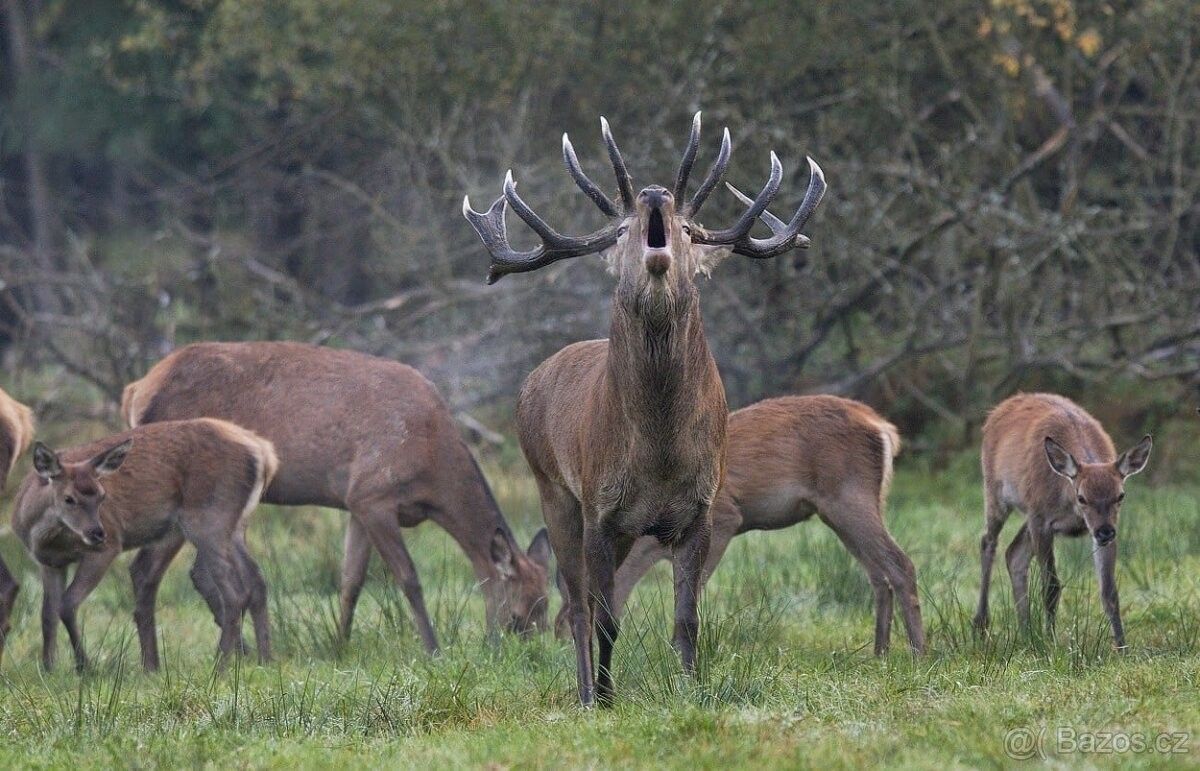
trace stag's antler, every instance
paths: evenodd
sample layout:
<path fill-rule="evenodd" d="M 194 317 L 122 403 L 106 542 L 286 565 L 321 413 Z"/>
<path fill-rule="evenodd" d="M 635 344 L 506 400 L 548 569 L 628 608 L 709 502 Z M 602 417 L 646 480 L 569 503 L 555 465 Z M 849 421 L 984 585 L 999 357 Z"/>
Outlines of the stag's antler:
<path fill-rule="evenodd" d="M 622 203 L 619 208 L 583 171 L 567 134 L 563 134 L 563 158 L 569 172 L 578 186 L 613 222 L 589 235 L 582 237 L 566 236 L 557 232 L 530 208 L 517 193 L 511 170 L 506 175 L 503 196 L 497 199 L 485 213 L 475 212 L 470 205 L 469 196 L 464 197 L 463 213 L 474 228 L 492 257 L 487 283 L 492 284 L 507 274 L 537 270 L 559 260 L 599 252 L 614 244 L 618 237 L 619 219 L 632 209 L 634 200 L 631 179 L 622 156 L 613 138 L 607 120 L 601 116 L 602 133 L 617 180 Z M 507 205 L 511 205 L 520 218 L 542 238 L 542 244 L 528 251 L 514 250 L 507 239 L 505 216 Z"/>
<path fill-rule="evenodd" d="M 733 243 L 733 252 L 748 257 L 759 259 L 775 257 L 793 248 L 807 248 L 811 241 L 800 231 L 820 203 L 827 188 L 821 168 L 813 159 L 807 158 L 810 168 L 810 180 L 804 199 L 790 222 L 785 223 L 763 208 L 758 216 L 771 230 L 773 235 L 765 239 L 758 239 L 745 234 Z M 731 184 L 725 184 L 749 208 L 748 213 L 758 204 Z"/>

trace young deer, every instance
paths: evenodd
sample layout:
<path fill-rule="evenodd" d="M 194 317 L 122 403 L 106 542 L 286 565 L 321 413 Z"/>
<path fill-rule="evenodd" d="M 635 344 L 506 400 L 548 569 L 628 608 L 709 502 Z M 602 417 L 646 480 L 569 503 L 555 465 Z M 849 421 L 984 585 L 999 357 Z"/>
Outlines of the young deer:
<path fill-rule="evenodd" d="M 484 478 L 437 389 L 417 371 L 403 364 L 360 353 L 287 342 L 195 343 L 172 353 L 124 391 L 122 411 L 130 427 L 186 418 L 211 417 L 232 421 L 272 441 L 281 463 L 262 500 L 281 505 L 311 505 L 350 510 L 342 571 L 340 626 L 342 639 L 349 639 L 356 604 L 365 579 L 372 546 L 379 551 L 410 603 L 420 637 L 430 653 L 439 648 L 414 563 L 404 543 L 402 529 L 431 520 L 446 530 L 466 553 L 484 592 L 488 626 L 522 632 L 545 626 L 549 546 L 544 533 L 534 537 L 527 556 L 518 545 Z"/>
<path fill-rule="evenodd" d="M 925 643 L 913 563 L 887 530 L 883 517 L 895 456 L 901 450 L 898 430 L 865 404 L 840 397 L 819 395 L 770 398 L 730 414 L 728 425 L 728 462 L 726 479 L 712 507 L 713 537 L 704 572 L 705 583 L 718 565 L 732 537 L 748 531 L 782 529 L 807 520 L 815 514 L 832 529 L 865 570 L 875 594 L 875 654 L 883 654 L 889 648 L 893 603 L 898 602 L 912 651 L 923 654 Z M 636 585 L 655 563 L 668 556 L 667 549 L 652 537 L 639 538 L 617 573 L 613 604 L 618 616 Z M 566 613 L 560 612 L 555 626 L 561 636 Z"/>
<path fill-rule="evenodd" d="M 613 295 L 610 339 L 571 344 L 541 364 L 524 382 L 516 413 L 521 445 L 539 488 L 544 516 L 567 594 L 580 700 L 585 705 L 612 702 L 611 655 L 619 628 L 613 608 L 614 575 L 636 538 L 650 534 L 672 549 L 675 571 L 675 643 L 686 673 L 694 670 L 698 625 L 697 602 L 710 539 L 710 506 L 724 475 L 727 408 L 722 383 L 705 338 L 694 278 L 731 251 L 752 258 L 773 257 L 809 242 L 799 231 L 817 206 L 826 187 L 818 166 L 810 161 L 811 179 L 803 204 L 787 224 L 764 213 L 779 188 L 783 168 L 772 152 L 770 180 L 733 227 L 718 231 L 705 230 L 694 217 L 725 174 L 731 143 L 726 129 L 718 158 L 690 202 L 684 202 L 688 177 L 699 147 L 700 117 L 697 113 L 673 191 L 650 185 L 635 195 L 632 181 L 606 121 L 600 121 L 608 153 L 617 178 L 621 202 L 615 203 L 583 173 L 567 136 L 563 138 L 563 158 L 577 185 L 611 220 L 593 235 L 576 238 L 558 234 L 519 197 L 510 171 L 503 193 L 484 214 L 475 212 L 465 198 L 463 211 L 492 257 L 489 284 L 507 274 L 535 270 L 562 259 L 602 253 L 618 281 Z M 531 251 L 516 252 L 508 242 L 504 217 L 509 204 L 543 241 Z M 772 237 L 758 240 L 748 234 L 759 216 L 773 229 Z M 592 634 L 598 639 L 599 659 L 595 673 L 592 664 Z"/>
<path fill-rule="evenodd" d="M 32 411 L 0 389 L 0 492 L 5 489 L 6 482 L 19 457 L 27 450 L 34 433 L 34 424 Z M 0 558 L 0 658 L 3 654 L 12 610 L 20 586 L 4 562 Z"/>
<path fill-rule="evenodd" d="M 981 541 L 982 578 L 979 605 L 973 624 L 983 631 L 989 624 L 988 596 L 991 572 L 999 533 L 1013 508 L 1022 512 L 1027 518 L 1005 553 L 1021 627 L 1029 627 L 1028 569 L 1034 555 L 1040 563 L 1044 584 L 1044 601 L 1049 629 L 1053 628 L 1061 587 L 1055 568 L 1053 538 L 1057 535 L 1076 537 L 1089 533 L 1095 545 L 1093 555 L 1102 601 L 1118 648 L 1125 647 L 1115 575 L 1117 525 L 1126 479 L 1146 467 L 1153 442 L 1149 435 L 1120 457 L 1099 422 L 1072 401 L 1058 395 L 1037 393 L 1012 396 L 992 410 L 983 428 L 982 461 L 985 501 L 985 531 Z"/>
<path fill-rule="evenodd" d="M 241 641 L 240 624 L 247 608 L 252 616 L 259 656 L 264 661 L 271 657 L 265 581 L 245 546 L 244 533 L 249 515 L 275 472 L 278 463 L 270 443 L 230 423 L 207 419 L 154 424 L 57 453 L 39 443 L 34 447 L 34 469 L 20 486 L 14 506 L 13 529 L 41 568 L 42 594 L 43 665 L 48 670 L 55 664 L 58 621 L 66 627 L 79 670 L 88 665 L 76 617 L 77 609 L 99 582 L 118 555 L 125 550 L 140 549 L 130 568 L 135 594 L 135 617 L 144 668 L 155 671 L 159 666 L 154 615 L 156 594 L 166 569 L 186 540 L 194 545 L 198 554 L 190 576 L 221 628 L 219 651 L 222 663 Z M 66 568 L 79 563 L 70 584 L 66 586 Z"/>

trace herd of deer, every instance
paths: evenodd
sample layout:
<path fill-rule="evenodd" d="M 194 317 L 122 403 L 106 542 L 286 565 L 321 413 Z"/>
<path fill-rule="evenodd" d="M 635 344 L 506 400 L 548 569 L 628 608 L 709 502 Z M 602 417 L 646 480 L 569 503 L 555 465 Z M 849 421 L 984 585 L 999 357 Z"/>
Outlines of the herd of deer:
<path fill-rule="evenodd" d="M 129 431 L 58 453 L 36 442 L 32 469 L 16 492 L 11 526 L 42 571 L 43 666 L 54 665 L 58 622 L 66 627 L 79 668 L 87 663 L 76 611 L 123 550 L 139 550 L 131 565 L 136 623 L 145 669 L 158 668 L 154 601 L 165 571 L 186 540 L 197 549 L 191 578 L 220 626 L 219 660 L 245 649 L 240 626 L 249 612 L 260 659 L 271 656 L 265 580 L 246 546 L 245 531 L 258 501 L 349 510 L 340 589 L 340 633 L 347 639 L 372 550 L 378 550 L 407 598 L 425 648 L 439 647 L 402 529 L 432 519 L 450 534 L 468 556 L 484 593 L 488 628 L 523 633 L 546 627 L 551 555 L 564 604 L 555 626 L 574 640 L 579 698 L 584 705 L 613 700 L 611 662 L 621 611 L 635 584 L 657 560 L 670 556 L 674 572 L 674 641 L 685 671 L 695 670 L 699 593 L 735 534 L 788 527 L 818 514 L 865 569 L 875 596 L 875 653 L 887 651 L 894 604 L 898 604 L 913 652 L 925 651 L 915 568 L 884 524 L 884 509 L 900 439 L 896 428 L 865 404 L 833 396 L 777 397 L 729 414 L 719 371 L 705 339 L 695 281 L 730 253 L 768 259 L 810 243 L 800 232 L 826 191 L 822 171 L 811 159 L 809 187 L 798 210 L 786 223 L 766 211 L 779 189 L 783 167 L 772 152 L 769 180 L 753 200 L 729 186 L 747 208 L 730 228 L 713 231 L 697 223 L 698 210 L 723 179 L 732 146 L 726 129 L 717 158 L 689 200 L 685 194 L 701 136 L 698 113 L 673 188 L 635 188 L 606 121 L 600 120 L 620 199 L 615 201 L 585 175 L 565 134 L 562 155 L 574 181 L 610 220 L 604 228 L 580 238 L 557 233 L 519 197 L 510 171 L 501 197 L 481 214 L 464 199 L 463 211 L 492 257 L 488 282 L 573 257 L 600 253 L 616 280 L 609 338 L 568 345 L 529 374 L 516 405 L 519 440 L 539 491 L 546 526 L 525 550 L 518 544 L 437 389 L 411 367 L 359 353 L 284 342 L 198 343 L 177 350 L 125 389 L 121 411 Z M 1027 516 L 1006 555 L 1020 620 L 1029 623 L 1028 571 L 1035 555 L 1043 572 L 1047 615 L 1052 622 L 1061 588 L 1054 569 L 1053 537 L 1091 534 L 1103 602 L 1118 647 L 1124 644 L 1114 572 L 1117 521 L 1125 479 L 1147 465 L 1150 436 L 1119 457 L 1099 423 L 1069 399 L 1045 394 L 1021 394 L 995 408 L 982 430 L 986 528 L 981 544 L 982 584 L 976 627 L 987 628 L 990 574 L 999 531 L 1013 508 Z M 33 440 L 32 411 L 0 392 L 0 484 Z M 519 252 L 508 243 L 504 219 L 508 206 L 541 238 L 539 247 Z M 0 560 L 0 652 L 19 585 Z M 749 235 L 757 220 L 773 232 L 764 240 Z"/>

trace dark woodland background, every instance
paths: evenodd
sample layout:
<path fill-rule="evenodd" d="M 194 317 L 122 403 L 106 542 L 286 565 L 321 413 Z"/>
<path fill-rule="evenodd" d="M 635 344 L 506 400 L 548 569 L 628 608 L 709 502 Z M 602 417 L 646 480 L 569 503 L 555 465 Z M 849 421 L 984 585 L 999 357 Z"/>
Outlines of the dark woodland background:
<path fill-rule="evenodd" d="M 512 167 L 526 199 L 563 231 L 591 230 L 600 216 L 561 168 L 560 134 L 568 130 L 592 178 L 611 181 L 599 137 L 598 116 L 607 115 L 639 185 L 673 180 L 693 110 L 704 110 L 703 167 L 713 158 L 724 124 L 735 139 L 729 180 L 746 189 L 762 186 L 772 148 L 785 162 L 785 181 L 772 210 L 788 217 L 805 191 L 807 153 L 823 165 L 831 189 L 808 227 L 812 249 L 764 263 L 731 257 L 701 287 L 706 325 L 733 407 L 783 392 L 837 392 L 865 399 L 892 416 L 918 450 L 950 450 L 970 442 L 989 405 L 1017 389 L 1052 388 L 1079 397 L 1112 424 L 1119 445 L 1195 407 L 1200 379 L 1200 5 L 1191 0 L 1151 2 L 1033 1 L 643 2 L 520 4 L 489 0 L 176 0 L 0 0 L 0 333 L 5 385 L 46 417 L 111 419 L 122 386 L 175 346 L 202 339 L 296 339 L 359 349 L 412 363 L 442 388 L 454 409 L 504 431 L 519 382 L 536 363 L 569 341 L 606 335 L 611 282 L 596 259 L 581 258 L 485 287 L 487 255 L 459 211 L 464 192 L 481 209 L 499 194 L 505 169 Z M 705 220 L 724 224 L 737 210 L 731 194 L 714 194 Z M 533 244 L 532 235 L 512 218 L 517 245 Z"/>

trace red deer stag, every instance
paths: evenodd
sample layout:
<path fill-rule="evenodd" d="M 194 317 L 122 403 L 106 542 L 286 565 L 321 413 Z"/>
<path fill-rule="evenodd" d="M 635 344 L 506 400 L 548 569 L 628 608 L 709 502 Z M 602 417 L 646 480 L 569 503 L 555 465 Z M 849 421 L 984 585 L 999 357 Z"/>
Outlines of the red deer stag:
<path fill-rule="evenodd" d="M 724 176 L 730 153 L 730 136 L 726 129 L 718 157 L 690 202 L 683 199 L 699 145 L 700 117 L 697 112 L 673 190 L 651 185 L 637 193 L 606 121 L 600 122 L 621 198 L 616 203 L 582 172 L 569 138 L 563 137 L 563 158 L 577 185 L 611 220 L 604 228 L 582 238 L 557 233 L 519 197 L 510 171 L 503 193 L 485 213 L 474 212 L 466 198 L 462 209 L 492 257 L 489 284 L 510 273 L 532 271 L 562 259 L 601 253 L 616 278 L 609 339 L 574 343 L 545 361 L 527 378 L 516 406 L 520 443 L 538 484 L 545 521 L 566 589 L 571 631 L 575 646 L 579 697 L 584 705 L 612 703 L 613 688 L 610 664 L 619 624 L 613 610 L 614 575 L 637 536 L 652 535 L 672 549 L 675 572 L 675 642 L 685 671 L 693 672 L 698 629 L 697 600 L 712 527 L 709 509 L 724 475 L 727 408 L 722 383 L 705 338 L 694 276 L 708 272 L 729 251 L 753 258 L 770 258 L 809 243 L 800 230 L 819 203 L 826 186 L 818 166 L 810 160 L 811 178 L 806 196 L 790 223 L 764 217 L 774 234 L 765 240 L 752 237 L 749 231 L 779 190 L 783 167 L 772 152 L 769 182 L 731 228 L 711 231 L 695 221 L 700 207 Z M 540 238 L 543 244 L 523 253 L 508 244 L 504 217 L 509 204 Z M 599 661 L 593 673 L 592 636 L 598 638 Z"/>
<path fill-rule="evenodd" d="M 0 491 L 4 490 L 8 478 L 16 464 L 17 459 L 27 450 L 34 434 L 34 424 L 32 411 L 0 389 Z M 0 658 L 3 654 L 12 610 L 20 587 L 4 562 L 0 558 Z"/>
<path fill-rule="evenodd" d="M 1076 537 L 1090 533 L 1095 546 L 1093 553 L 1103 607 L 1109 619 L 1117 649 L 1126 647 L 1115 575 L 1117 525 L 1126 479 L 1146 467 L 1153 443 L 1149 434 L 1119 458 L 1109 437 L 1098 421 L 1071 400 L 1052 394 L 1020 394 L 1000 403 L 989 415 L 983 429 L 982 462 L 985 502 L 985 531 L 981 541 L 982 582 L 979 604 L 974 623 L 977 629 L 986 630 L 989 620 L 988 598 L 991 573 L 999 533 L 1014 508 L 1027 516 L 1005 554 L 1021 627 L 1029 627 L 1028 573 L 1031 560 L 1036 555 L 1042 569 L 1044 602 L 1048 626 L 1052 630 L 1062 586 L 1056 572 L 1052 540 L 1057 535 Z"/>
<path fill-rule="evenodd" d="M 156 596 L 163 574 L 186 540 L 196 547 L 196 560 L 190 576 L 221 628 L 219 652 L 222 663 L 241 643 L 241 622 L 247 608 L 252 616 L 260 661 L 271 657 L 265 580 L 245 546 L 244 533 L 249 518 L 278 464 L 270 443 L 231 423 L 206 419 L 148 425 L 56 454 L 40 442 L 34 447 L 34 468 L 19 487 L 14 506 L 13 529 L 41 569 L 42 589 L 43 666 L 49 670 L 55 663 L 58 622 L 67 627 L 78 670 L 88 665 L 76 615 L 77 609 L 98 584 L 118 555 L 128 549 L 140 549 L 130 568 L 135 594 L 135 618 L 145 669 L 153 671 L 159 667 L 154 614 Z M 67 567 L 79 563 L 70 584 L 66 585 Z"/>
<path fill-rule="evenodd" d="M 416 370 L 403 364 L 355 352 L 287 342 L 197 343 L 173 352 L 125 390 L 122 409 L 128 425 L 205 416 L 233 421 L 273 442 L 281 467 L 262 500 L 280 505 L 314 505 L 349 510 L 340 601 L 340 633 L 347 640 L 373 545 L 380 552 L 411 605 L 420 637 L 429 652 L 439 649 L 414 563 L 405 545 L 401 530 L 431 519 L 447 531 L 465 552 L 484 591 L 488 626 L 522 632 L 545 625 L 549 546 L 543 533 L 533 539 L 528 556 L 520 549 L 484 478 L 436 388 Z"/>
<path fill-rule="evenodd" d="M 901 447 L 897 429 L 865 404 L 840 397 L 819 395 L 768 399 L 730 414 L 728 425 L 728 460 L 726 479 L 712 507 L 713 536 L 704 574 L 705 582 L 718 565 L 732 537 L 751 531 L 782 529 L 810 519 L 814 513 L 831 528 L 866 571 L 875 595 L 875 654 L 882 654 L 888 650 L 894 601 L 899 605 L 911 648 L 916 654 L 924 653 L 925 643 L 913 563 L 887 531 L 883 516 L 895 458 Z M 652 537 L 639 538 L 617 573 L 613 607 L 618 616 L 636 585 L 655 563 L 669 555 L 665 547 Z M 555 627 L 564 634 L 565 614 L 561 613 Z"/>

